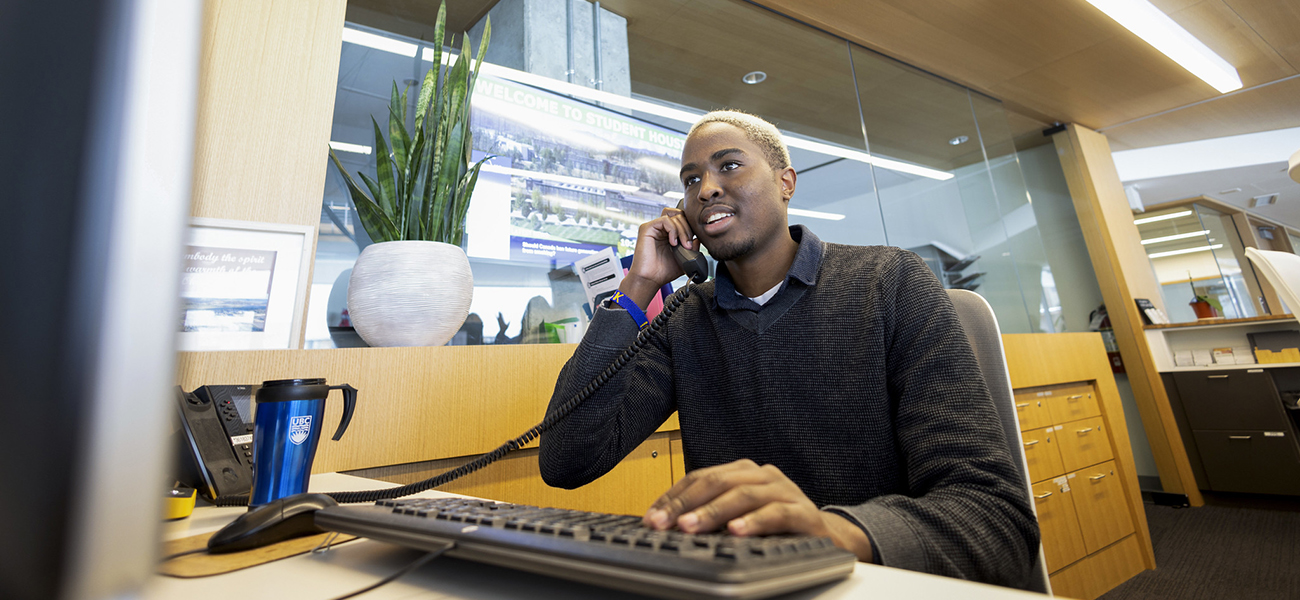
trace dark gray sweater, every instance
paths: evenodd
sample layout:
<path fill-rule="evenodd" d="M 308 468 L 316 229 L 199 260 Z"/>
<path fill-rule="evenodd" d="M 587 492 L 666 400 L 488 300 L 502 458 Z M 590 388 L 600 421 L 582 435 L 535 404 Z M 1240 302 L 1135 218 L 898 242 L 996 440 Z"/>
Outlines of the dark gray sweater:
<path fill-rule="evenodd" d="M 723 264 L 715 281 L 700 285 L 654 340 L 592 398 L 541 438 L 540 465 L 543 479 L 553 487 L 576 488 L 605 474 L 677 410 L 688 471 L 745 458 L 779 467 L 818 507 L 838 513 L 861 526 L 871 539 L 880 564 L 1011 586 L 1023 585 L 1038 547 L 1039 531 L 1025 491 L 1020 483 L 986 387 L 948 296 L 917 255 L 894 247 L 862 247 L 823 243 L 802 225 L 790 228 L 801 247 L 780 292 L 762 306 L 737 294 Z M 580 390 L 634 340 L 638 329 L 626 311 L 599 309 L 577 351 L 561 372 L 548 412 Z"/>

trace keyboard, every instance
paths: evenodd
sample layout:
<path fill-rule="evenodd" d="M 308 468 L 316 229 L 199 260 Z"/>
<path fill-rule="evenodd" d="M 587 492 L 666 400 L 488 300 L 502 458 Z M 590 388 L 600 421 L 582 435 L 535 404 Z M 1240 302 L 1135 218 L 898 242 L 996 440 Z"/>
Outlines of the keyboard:
<path fill-rule="evenodd" d="M 689 534 L 674 530 L 658 531 L 642 526 L 640 517 L 538 507 L 458 498 L 384 500 L 368 506 L 337 506 L 316 511 L 315 522 L 320 528 L 433 552 L 455 543 L 445 555 L 663 598 L 763 598 L 845 578 L 854 570 L 856 556 L 834 545 L 829 538 L 791 535 L 739 537 L 723 533 Z"/>

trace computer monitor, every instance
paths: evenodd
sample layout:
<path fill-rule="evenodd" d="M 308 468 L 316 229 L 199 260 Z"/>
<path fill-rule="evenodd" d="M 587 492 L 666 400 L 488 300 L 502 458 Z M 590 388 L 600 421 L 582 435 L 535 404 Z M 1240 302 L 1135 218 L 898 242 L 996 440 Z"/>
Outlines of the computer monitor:
<path fill-rule="evenodd" d="M 0 380 L 6 448 L 0 455 L 0 599 L 130 598 L 140 589 L 156 558 L 167 459 L 165 448 L 174 366 L 182 237 L 189 208 L 202 10 L 198 0 L 46 0 L 0 3 L 0 222 Z"/>

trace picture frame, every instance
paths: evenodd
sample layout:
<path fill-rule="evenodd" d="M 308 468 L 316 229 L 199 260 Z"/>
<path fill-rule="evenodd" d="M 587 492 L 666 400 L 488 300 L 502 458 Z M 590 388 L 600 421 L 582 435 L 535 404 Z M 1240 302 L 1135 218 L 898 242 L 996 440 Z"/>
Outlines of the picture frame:
<path fill-rule="evenodd" d="M 195 217 L 190 220 L 182 261 L 181 306 L 178 317 L 178 349 L 182 351 L 297 349 L 301 344 L 305 305 L 316 228 L 312 226 Z"/>

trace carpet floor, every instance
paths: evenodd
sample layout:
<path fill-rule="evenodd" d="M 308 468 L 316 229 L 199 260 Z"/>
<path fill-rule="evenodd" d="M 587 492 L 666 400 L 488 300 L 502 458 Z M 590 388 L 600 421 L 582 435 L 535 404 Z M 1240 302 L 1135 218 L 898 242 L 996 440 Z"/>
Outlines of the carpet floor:
<path fill-rule="evenodd" d="M 1144 504 L 1158 569 L 1141 573 L 1103 596 L 1101 600 L 1219 600 L 1223 599 L 1300 600 L 1300 503 L 1279 499 L 1235 499 L 1214 501 L 1207 498 L 1207 505 L 1199 508 L 1176 508 Z"/>

